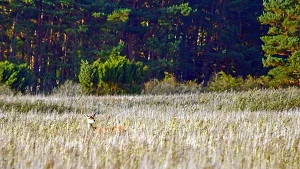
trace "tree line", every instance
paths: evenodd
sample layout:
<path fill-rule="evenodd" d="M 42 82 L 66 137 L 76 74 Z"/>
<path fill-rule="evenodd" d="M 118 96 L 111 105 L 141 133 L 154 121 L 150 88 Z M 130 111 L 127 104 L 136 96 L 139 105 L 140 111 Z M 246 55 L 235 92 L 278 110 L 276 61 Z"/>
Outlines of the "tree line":
<path fill-rule="evenodd" d="M 0 61 L 9 61 L 15 63 L 27 63 L 28 67 L 33 73 L 32 83 L 29 88 L 33 92 L 49 92 L 55 87 L 67 80 L 79 81 L 80 65 L 85 61 L 90 63 L 107 61 L 116 48 L 120 48 L 119 55 L 124 56 L 131 62 L 139 62 L 147 67 L 147 71 L 144 75 L 144 81 L 155 78 L 159 79 L 163 78 L 166 72 L 173 74 L 178 81 L 195 80 L 206 85 L 215 73 L 224 72 L 235 77 L 246 77 L 250 75 L 257 77 L 269 74 L 270 77 L 275 79 L 275 83 L 281 83 L 291 85 L 299 85 L 299 48 L 299 10 L 299 4 L 297 0 L 286 1 L 271 0 L 267 1 L 255 0 L 153 0 L 84 0 L 77 1 L 68 0 L 1 0 L 0 41 Z"/>

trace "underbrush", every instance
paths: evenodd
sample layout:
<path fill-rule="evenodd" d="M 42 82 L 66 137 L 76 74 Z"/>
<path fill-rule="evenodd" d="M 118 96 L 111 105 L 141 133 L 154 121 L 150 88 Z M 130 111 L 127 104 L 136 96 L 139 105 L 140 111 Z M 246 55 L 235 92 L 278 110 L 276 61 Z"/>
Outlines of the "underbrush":
<path fill-rule="evenodd" d="M 170 75 L 166 74 L 166 76 L 163 80 L 153 79 L 149 80 L 148 82 L 144 83 L 144 89 L 142 93 L 144 94 L 161 95 L 166 94 L 164 95 L 184 94 L 195 93 L 199 93 L 203 91 L 203 87 L 202 84 L 197 84 L 197 82 L 195 81 L 178 82 L 175 77 L 174 75 Z"/>

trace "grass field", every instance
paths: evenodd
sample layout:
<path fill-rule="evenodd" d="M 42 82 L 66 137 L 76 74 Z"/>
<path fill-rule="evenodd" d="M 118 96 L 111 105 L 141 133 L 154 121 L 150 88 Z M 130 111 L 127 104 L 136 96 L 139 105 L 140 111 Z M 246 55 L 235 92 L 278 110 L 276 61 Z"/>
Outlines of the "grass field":
<path fill-rule="evenodd" d="M 300 168 L 300 89 L 291 88 L 283 90 L 256 90 L 244 92 L 205 93 L 188 95 L 132 96 L 105 96 L 101 97 L 87 96 L 70 97 L 58 96 L 0 96 L 0 168 L 60 168 L 64 169 L 73 168 L 187 168 L 274 168 Z M 125 126 L 128 130 L 124 133 L 94 134 L 88 126 L 83 114 L 92 114 L 97 112 L 95 126 Z"/>

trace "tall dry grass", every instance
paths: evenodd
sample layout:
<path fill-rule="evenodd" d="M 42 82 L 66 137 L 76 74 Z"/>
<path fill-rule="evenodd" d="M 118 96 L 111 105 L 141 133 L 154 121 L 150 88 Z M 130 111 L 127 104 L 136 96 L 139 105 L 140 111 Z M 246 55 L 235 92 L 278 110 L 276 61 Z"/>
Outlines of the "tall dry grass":
<path fill-rule="evenodd" d="M 200 94 L 160 96 L 145 95 L 141 96 L 105 96 L 101 97 L 85 96 L 79 97 L 45 96 L 0 96 L 0 168 L 300 168 L 300 113 L 299 109 L 300 89 L 287 89 L 285 90 L 258 90 L 241 92 L 204 93 Z M 126 126 L 128 132 L 121 134 L 100 134 L 94 135 L 89 129 L 83 114 L 91 114 L 95 112 L 99 113 L 96 117 L 96 125 L 115 126 Z"/>

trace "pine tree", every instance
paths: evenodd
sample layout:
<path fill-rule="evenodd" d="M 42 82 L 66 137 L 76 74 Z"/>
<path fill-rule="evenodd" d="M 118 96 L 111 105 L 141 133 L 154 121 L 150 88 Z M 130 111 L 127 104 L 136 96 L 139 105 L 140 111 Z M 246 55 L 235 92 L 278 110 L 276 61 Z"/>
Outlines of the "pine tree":
<path fill-rule="evenodd" d="M 300 86 L 300 2 L 297 0 L 269 0 L 264 2 L 264 14 L 259 18 L 261 23 L 264 25 L 269 25 L 269 30 L 267 35 L 261 38 L 264 43 L 263 48 L 266 57 L 263 61 L 264 66 L 272 68 L 270 69 L 269 74 L 273 79 L 271 85 L 275 87 L 297 85 L 295 86 Z"/>

